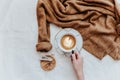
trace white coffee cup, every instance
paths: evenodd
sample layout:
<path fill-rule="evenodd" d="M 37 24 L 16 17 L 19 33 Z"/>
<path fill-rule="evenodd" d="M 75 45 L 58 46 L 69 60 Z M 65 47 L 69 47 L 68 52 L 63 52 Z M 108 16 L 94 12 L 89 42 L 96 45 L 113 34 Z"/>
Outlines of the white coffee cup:
<path fill-rule="evenodd" d="M 65 53 L 71 53 L 73 51 L 71 50 L 76 50 L 76 48 L 77 44 L 76 46 L 77 42 L 75 35 L 70 33 L 66 33 L 68 34 L 63 34 L 58 41 L 58 45 L 61 50 Z M 72 48 L 68 49 L 66 49 L 62 46 L 61 39 L 65 36 L 72 36 L 73 37 L 75 41 L 74 40 L 75 44 Z M 69 45 L 69 40 L 65 43 L 68 43 Z"/>

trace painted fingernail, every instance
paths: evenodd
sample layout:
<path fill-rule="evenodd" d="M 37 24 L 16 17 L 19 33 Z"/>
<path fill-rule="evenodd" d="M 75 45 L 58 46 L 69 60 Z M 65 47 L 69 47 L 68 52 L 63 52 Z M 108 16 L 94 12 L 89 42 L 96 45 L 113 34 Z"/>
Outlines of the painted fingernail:
<path fill-rule="evenodd" d="M 74 54 L 74 50 L 72 50 L 72 54 Z"/>

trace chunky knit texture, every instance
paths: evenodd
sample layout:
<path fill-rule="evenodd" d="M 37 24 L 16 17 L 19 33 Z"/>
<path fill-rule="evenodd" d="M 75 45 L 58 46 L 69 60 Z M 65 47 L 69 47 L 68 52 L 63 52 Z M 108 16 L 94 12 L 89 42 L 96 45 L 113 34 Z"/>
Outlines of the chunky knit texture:
<path fill-rule="evenodd" d="M 48 24 L 52 23 L 60 27 L 65 28 L 73 28 L 81 33 L 84 42 L 83 44 L 83 48 L 98 58 L 101 59 L 106 55 L 110 55 L 113 59 L 118 60 L 120 60 L 120 4 L 117 3 L 116 0 L 38 0 L 37 9 L 38 30 L 38 43 L 36 46 L 37 51 L 49 51 L 52 47 L 51 43 L 50 42 L 50 25 Z"/>

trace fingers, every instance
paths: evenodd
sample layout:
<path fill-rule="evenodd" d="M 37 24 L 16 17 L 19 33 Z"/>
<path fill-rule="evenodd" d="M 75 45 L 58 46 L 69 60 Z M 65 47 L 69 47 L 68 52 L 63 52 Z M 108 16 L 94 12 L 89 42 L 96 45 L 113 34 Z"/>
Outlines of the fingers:
<path fill-rule="evenodd" d="M 71 56 L 71 60 L 74 61 L 76 61 L 76 55 L 73 53 Z"/>
<path fill-rule="evenodd" d="M 80 56 L 78 52 L 75 52 L 76 59 L 79 59 Z"/>
<path fill-rule="evenodd" d="M 77 52 L 72 51 L 71 60 L 71 61 L 81 59 L 82 57 L 83 56 L 79 56 L 81 55 Z"/>
<path fill-rule="evenodd" d="M 74 52 L 72 49 L 71 61 L 75 61 L 80 58 L 80 56 L 78 52 Z"/>

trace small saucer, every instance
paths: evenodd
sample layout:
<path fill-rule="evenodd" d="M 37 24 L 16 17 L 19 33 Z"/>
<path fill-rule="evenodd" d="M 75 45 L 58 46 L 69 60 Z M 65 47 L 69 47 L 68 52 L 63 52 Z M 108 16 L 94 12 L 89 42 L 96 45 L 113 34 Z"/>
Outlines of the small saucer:
<path fill-rule="evenodd" d="M 76 38 L 76 47 L 78 52 L 80 52 L 82 48 L 83 42 L 83 41 L 82 37 L 80 33 L 74 29 L 70 28 L 66 28 L 61 30 L 56 34 L 54 41 L 55 40 L 54 44 L 55 48 L 56 51 L 61 54 L 66 54 L 59 48 L 58 43 L 58 42 L 61 37 L 66 34 L 73 34 Z"/>

